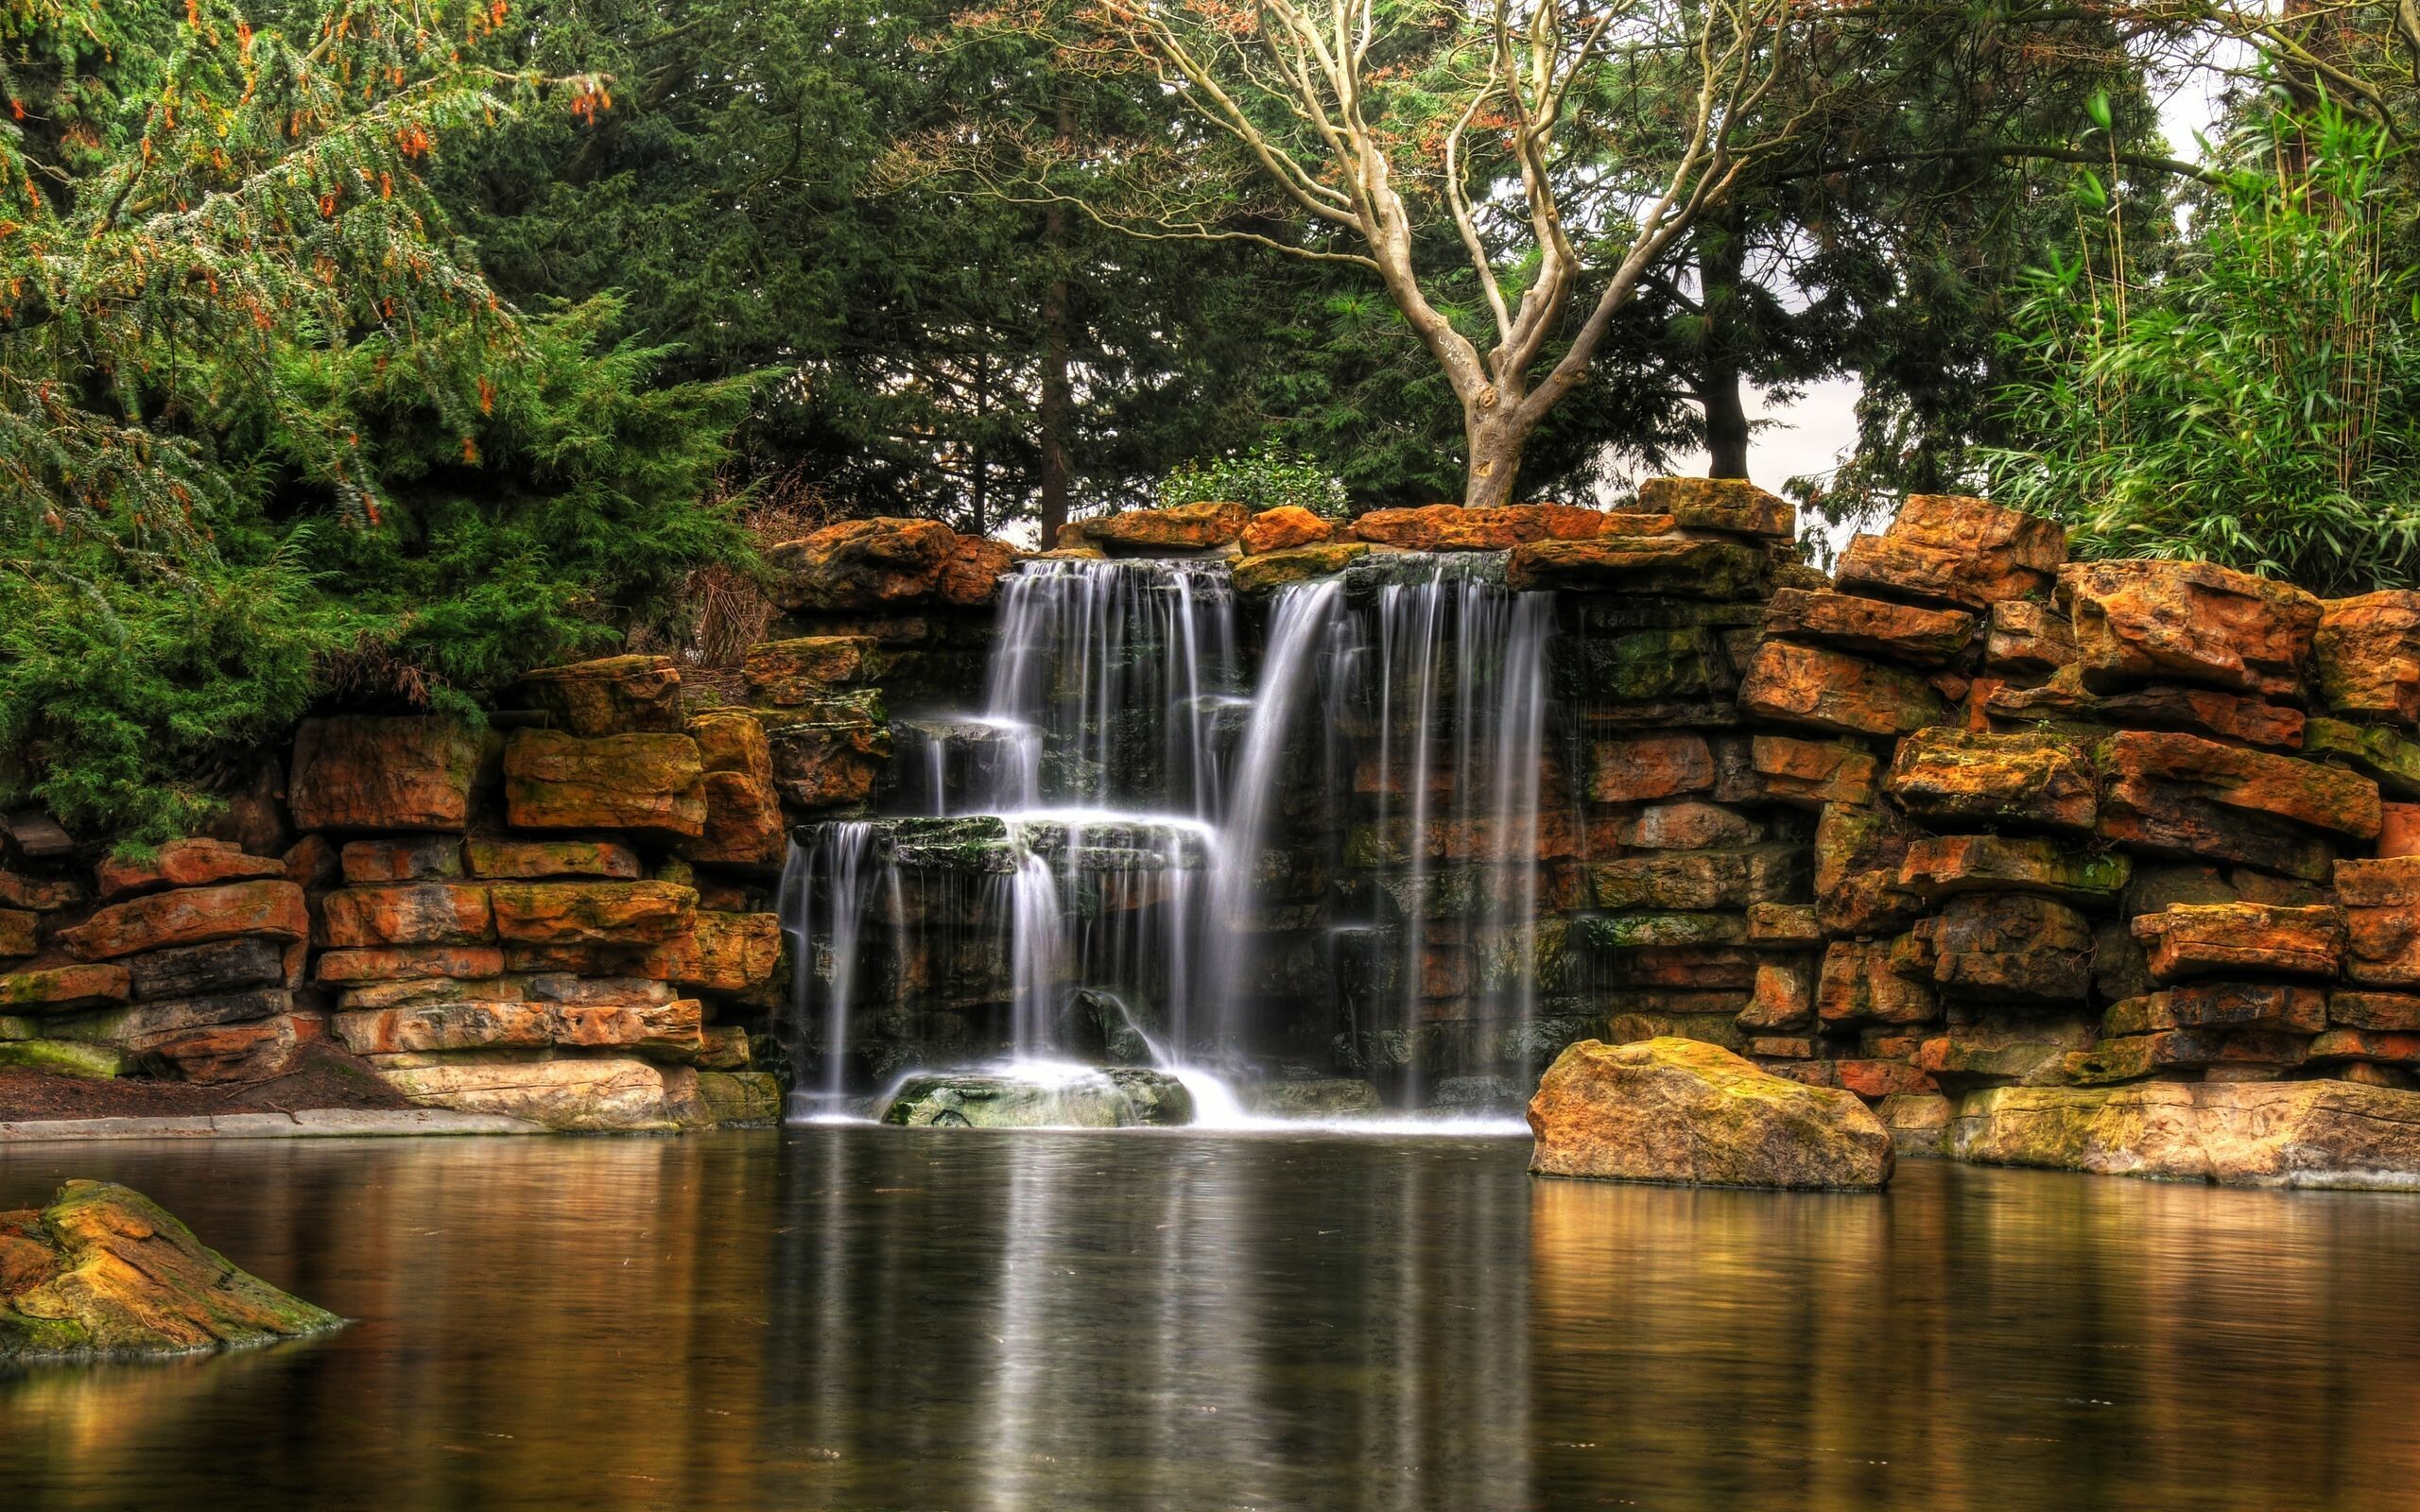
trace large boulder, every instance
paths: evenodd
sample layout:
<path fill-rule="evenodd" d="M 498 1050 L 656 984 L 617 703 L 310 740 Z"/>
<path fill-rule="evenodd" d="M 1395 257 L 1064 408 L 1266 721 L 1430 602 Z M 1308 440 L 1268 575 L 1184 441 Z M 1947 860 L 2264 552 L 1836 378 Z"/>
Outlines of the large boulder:
<path fill-rule="evenodd" d="M 1948 1148 L 1955 1157 L 1971 1161 L 2244 1185 L 2409 1190 L 2420 1188 L 2420 1092 L 2326 1080 L 2247 1082 L 2156 1082 L 2112 1088 L 1998 1088 L 1967 1095 L 1952 1124 Z"/>
<path fill-rule="evenodd" d="M 535 670 L 526 675 L 510 691 L 521 702 L 552 715 L 557 728 L 576 736 L 594 737 L 622 733 L 678 731 L 683 726 L 681 678 L 677 665 L 669 657 L 631 654 Z"/>
<path fill-rule="evenodd" d="M 913 1126 L 1033 1127 L 1107 1127 L 1191 1124 L 1195 1110 L 1190 1091 L 1176 1078 L 1159 1071 L 1113 1066 L 1069 1072 L 926 1074 L 909 1077 L 897 1091 L 880 1116 L 885 1124 Z"/>
<path fill-rule="evenodd" d="M 2060 593 L 2071 605 L 2077 665 L 2087 687 L 2107 692 L 2150 681 L 2187 681 L 2265 697 L 2299 697 L 2323 607 L 2317 598 L 2300 589 L 2203 561 L 2121 560 L 2071 564 L 2060 574 Z"/>
<path fill-rule="evenodd" d="M 341 1326 L 343 1319 L 264 1282 L 203 1246 L 185 1226 L 147 1198 L 116 1183 L 70 1179 L 46 1208 L 0 1213 L 0 1364 L 43 1359 L 186 1353 L 326 1332 Z"/>
<path fill-rule="evenodd" d="M 1617 1046 L 1590 1040 L 1567 1047 L 1547 1071 L 1527 1112 L 1535 1139 L 1530 1170 L 1541 1175 L 1727 1186 L 1877 1190 L 1889 1181 L 1895 1162 L 1891 1134 L 1853 1093 L 1772 1076 L 1721 1047 L 1687 1040 L 1659 1038 Z"/>
<path fill-rule="evenodd" d="M 1281 506 L 1254 514 L 1240 537 L 1241 550 L 1248 556 L 1256 556 L 1286 549 L 1328 541 L 1336 532 L 1333 524 L 1301 506 Z"/>
<path fill-rule="evenodd" d="M 298 831 L 459 831 L 467 824 L 484 747 L 482 735 L 458 720 L 438 716 L 340 716 L 303 720 L 296 734 L 288 802 Z"/>

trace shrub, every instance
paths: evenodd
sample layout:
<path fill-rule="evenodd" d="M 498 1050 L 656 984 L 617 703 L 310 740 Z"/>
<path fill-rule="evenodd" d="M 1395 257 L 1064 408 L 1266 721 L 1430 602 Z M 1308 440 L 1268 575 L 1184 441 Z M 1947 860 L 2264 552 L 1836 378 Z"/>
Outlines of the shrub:
<path fill-rule="evenodd" d="M 1300 507 L 1329 520 L 1342 521 L 1350 508 L 1341 481 L 1314 463 L 1283 453 L 1272 446 L 1264 446 L 1241 456 L 1204 459 L 1184 464 L 1165 475 L 1154 488 L 1157 506 L 1167 507 L 1206 501 L 1234 502 L 1256 511 L 1287 506 Z"/>
<path fill-rule="evenodd" d="M 2309 115 L 2276 115 L 2245 139 L 2240 166 L 2205 207 L 2174 267 L 2157 280 L 2134 276 L 2125 265 L 2123 238 L 2034 275 L 2008 342 L 2022 377 L 2001 394 L 2016 446 L 1986 455 L 1994 498 L 2063 520 L 2079 556 L 2203 558 L 2279 576 L 2329 595 L 2420 581 L 2420 284 L 2390 225 L 2389 172 L 2394 149 L 2383 133 L 2324 104 Z M 2089 211 L 2107 204 L 2100 181 L 2087 178 L 2082 191 Z"/>

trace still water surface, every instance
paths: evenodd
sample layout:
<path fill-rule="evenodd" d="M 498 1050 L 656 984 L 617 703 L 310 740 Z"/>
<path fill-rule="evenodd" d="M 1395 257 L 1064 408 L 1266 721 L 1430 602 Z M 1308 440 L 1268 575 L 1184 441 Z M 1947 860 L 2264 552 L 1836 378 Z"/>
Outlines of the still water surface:
<path fill-rule="evenodd" d="M 1910 1162 L 1888 1197 L 1704 1193 L 1528 1179 L 1525 1140 L 1275 1134 L 1009 1134 L 829 1126 L 674 1139 L 450 1140 L 0 1147 L 0 1209 L 36 1204 L 67 1176 L 117 1178 L 155 1196 L 243 1265 L 359 1321 L 327 1340 L 166 1365 L 54 1368 L 0 1380 L 0 1507 L 1124 1509 L 1323 1508 L 2373 1508 L 2420 1505 L 2420 1199 L 2356 1194 L 2245 1193 Z"/>

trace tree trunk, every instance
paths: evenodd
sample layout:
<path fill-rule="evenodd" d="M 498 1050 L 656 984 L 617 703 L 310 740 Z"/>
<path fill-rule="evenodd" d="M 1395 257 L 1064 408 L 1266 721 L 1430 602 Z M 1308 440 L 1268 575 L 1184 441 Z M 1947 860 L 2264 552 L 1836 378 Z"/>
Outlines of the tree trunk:
<path fill-rule="evenodd" d="M 1053 201 L 1045 211 L 1045 245 L 1049 266 L 1043 301 L 1044 346 L 1038 412 L 1040 545 L 1046 550 L 1056 546 L 1058 532 L 1067 523 L 1070 484 L 1067 432 L 1072 413 L 1069 292 L 1067 270 L 1071 227 L 1066 205 Z M 1063 86 L 1056 86 L 1054 138 L 1063 152 L 1073 139 L 1073 112 Z"/>
<path fill-rule="evenodd" d="M 1700 223 L 1696 240 L 1702 307 L 1695 388 L 1703 409 L 1709 457 L 1709 478 L 1747 478 L 1751 427 L 1745 410 L 1738 350 L 1738 288 L 1743 274 L 1744 244 L 1737 230 L 1737 215 L 1726 211 L 1709 214 Z"/>
<path fill-rule="evenodd" d="M 1529 436 L 1526 429 L 1515 427 L 1499 404 L 1482 409 L 1466 405 L 1465 426 L 1469 466 L 1464 503 L 1469 507 L 1492 507 L 1512 504 L 1523 448 Z"/>

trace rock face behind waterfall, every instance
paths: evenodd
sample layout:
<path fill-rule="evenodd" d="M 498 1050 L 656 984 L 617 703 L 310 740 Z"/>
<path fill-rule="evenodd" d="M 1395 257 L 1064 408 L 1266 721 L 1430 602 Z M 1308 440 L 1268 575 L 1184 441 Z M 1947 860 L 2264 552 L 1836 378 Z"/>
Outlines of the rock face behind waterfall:
<path fill-rule="evenodd" d="M 882 1115 L 883 1123 L 914 1126 L 1104 1128 L 1142 1125 L 1179 1125 L 1192 1123 L 1195 1108 L 1190 1091 L 1177 1078 L 1150 1069 L 1114 1067 L 1059 1074 L 970 1073 L 922 1074 L 910 1077 L 892 1097 Z"/>
<path fill-rule="evenodd" d="M 0 1213 L 0 1364 L 34 1359 L 189 1352 L 328 1332 L 343 1320 L 252 1277 L 202 1245 L 184 1225 L 143 1195 L 116 1184 L 75 1179 L 64 1184 L 48 1209 Z"/>
<path fill-rule="evenodd" d="M 1711 1044 L 1668 1037 L 1617 1045 L 1588 1040 L 1566 1048 L 1546 1073 L 1527 1112 L 1536 1141 L 1530 1169 L 1535 1174 L 1669 1183 L 1776 1188 L 1879 1189 L 1893 1173 L 1891 1133 L 1854 1094 L 1834 1089 L 1815 1088 L 1762 1072 L 1738 1055 Z"/>

